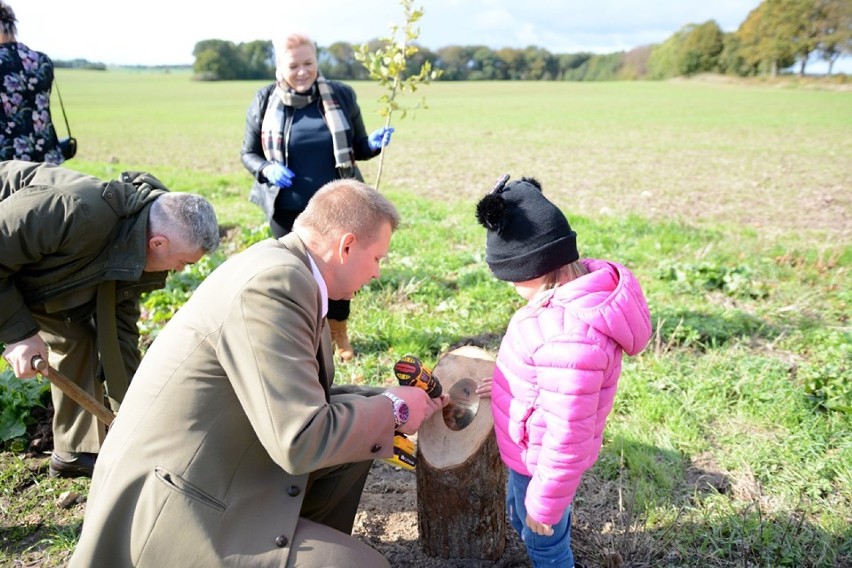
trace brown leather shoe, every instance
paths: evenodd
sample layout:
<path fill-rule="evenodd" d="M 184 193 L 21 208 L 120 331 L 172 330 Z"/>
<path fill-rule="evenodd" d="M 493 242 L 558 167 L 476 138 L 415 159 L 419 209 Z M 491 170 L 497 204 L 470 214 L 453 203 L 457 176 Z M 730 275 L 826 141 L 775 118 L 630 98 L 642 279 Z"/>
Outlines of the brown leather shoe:
<path fill-rule="evenodd" d="M 97 457 L 96 453 L 80 453 L 72 452 L 54 451 L 51 455 L 49 469 L 49 476 L 52 478 L 61 477 L 65 478 L 88 477 L 92 477 L 93 471 Z"/>

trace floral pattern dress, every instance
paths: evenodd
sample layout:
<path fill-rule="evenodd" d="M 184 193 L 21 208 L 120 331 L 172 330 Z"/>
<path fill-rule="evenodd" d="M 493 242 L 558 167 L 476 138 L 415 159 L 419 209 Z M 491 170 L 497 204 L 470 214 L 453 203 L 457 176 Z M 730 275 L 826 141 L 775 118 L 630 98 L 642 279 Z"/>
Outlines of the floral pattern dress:
<path fill-rule="evenodd" d="M 60 164 L 64 161 L 58 145 L 57 135 L 51 119 L 50 106 L 50 92 L 54 76 L 53 63 L 45 54 L 32 50 L 20 42 L 0 44 L 0 72 L 2 76 L 2 86 L 0 90 L 0 161 L 13 159 Z"/>

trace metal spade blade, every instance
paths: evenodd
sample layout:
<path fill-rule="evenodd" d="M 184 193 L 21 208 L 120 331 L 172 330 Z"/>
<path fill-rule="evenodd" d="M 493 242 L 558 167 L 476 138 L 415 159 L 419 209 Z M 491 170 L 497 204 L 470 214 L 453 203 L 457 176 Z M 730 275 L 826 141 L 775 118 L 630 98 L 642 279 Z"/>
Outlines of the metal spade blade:
<path fill-rule="evenodd" d="M 450 388 L 449 393 L 450 402 L 447 406 L 443 408 L 443 417 L 446 424 L 451 430 L 458 431 L 463 429 L 471 424 L 477 412 L 479 404 L 479 398 L 475 393 L 477 383 L 473 379 L 467 378 L 463 378 L 458 381 Z"/>

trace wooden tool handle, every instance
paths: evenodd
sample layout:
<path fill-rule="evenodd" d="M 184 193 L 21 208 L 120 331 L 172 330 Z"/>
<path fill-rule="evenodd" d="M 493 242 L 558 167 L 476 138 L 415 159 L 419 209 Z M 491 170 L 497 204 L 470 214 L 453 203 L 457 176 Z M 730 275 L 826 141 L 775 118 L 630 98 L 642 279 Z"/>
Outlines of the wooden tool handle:
<path fill-rule="evenodd" d="M 31 363 L 32 367 L 39 372 L 64 393 L 99 420 L 108 426 L 111 424 L 115 417 L 113 412 L 83 389 L 53 368 L 41 357 L 37 355 L 32 358 Z"/>
<path fill-rule="evenodd" d="M 31 362 L 32 368 L 41 373 L 47 369 L 48 365 L 47 361 L 45 361 L 41 356 L 37 355 L 33 357 Z"/>

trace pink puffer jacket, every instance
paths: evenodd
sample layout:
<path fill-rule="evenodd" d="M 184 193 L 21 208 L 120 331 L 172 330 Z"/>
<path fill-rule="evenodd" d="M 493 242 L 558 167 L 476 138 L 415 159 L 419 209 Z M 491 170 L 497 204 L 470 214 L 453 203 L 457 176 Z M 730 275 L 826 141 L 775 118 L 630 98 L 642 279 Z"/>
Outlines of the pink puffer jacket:
<path fill-rule="evenodd" d="M 555 524 L 571 503 L 583 473 L 595 463 L 601 447 L 603 430 L 613 403 L 621 368 L 622 352 L 635 356 L 645 347 L 651 336 L 650 314 L 639 284 L 630 271 L 617 263 L 588 259 L 583 261 L 590 273 L 536 298 L 512 317 L 499 351 L 492 387 L 492 405 L 497 440 L 503 462 L 512 470 L 532 477 L 525 500 L 528 514 L 540 523 Z"/>

